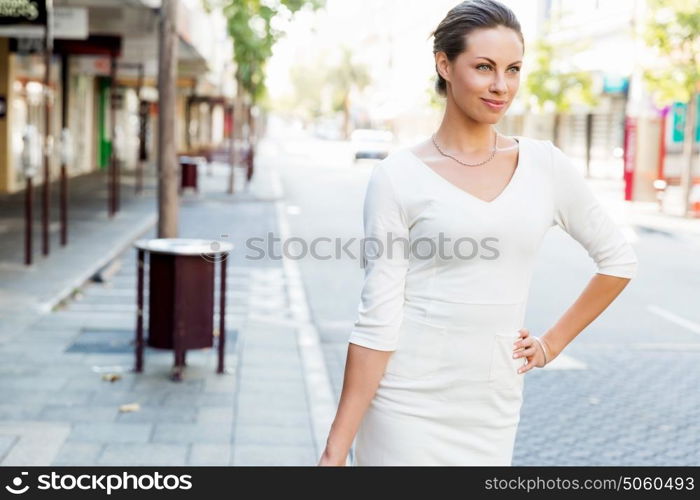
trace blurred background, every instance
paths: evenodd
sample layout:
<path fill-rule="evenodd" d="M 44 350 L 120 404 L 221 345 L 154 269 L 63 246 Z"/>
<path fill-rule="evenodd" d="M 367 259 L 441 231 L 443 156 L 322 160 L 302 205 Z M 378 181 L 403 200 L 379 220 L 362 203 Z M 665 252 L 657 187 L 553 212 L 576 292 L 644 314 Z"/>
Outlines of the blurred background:
<path fill-rule="evenodd" d="M 311 257 L 303 248 L 322 237 L 344 240 L 357 257 L 365 189 L 373 167 L 391 152 L 427 139 L 440 123 L 445 101 L 434 92 L 435 72 L 430 33 L 457 2 L 438 0 L 0 0 L 0 377 L 0 465 L 172 465 L 313 464 L 323 448 L 342 383 L 348 336 L 355 320 L 364 275 L 358 260 L 327 245 L 317 247 L 332 258 Z M 640 274 L 603 316 L 586 329 L 552 365 L 528 374 L 523 419 L 516 445 L 514 465 L 700 465 L 699 353 L 700 148 L 700 8 L 693 0 L 504 0 L 520 20 L 526 44 L 519 93 L 497 128 L 501 133 L 552 141 L 571 159 L 640 256 Z M 551 326 L 580 293 L 595 268 L 583 249 L 557 227 L 544 241 L 533 282 L 526 327 L 536 334 Z M 256 257 L 249 242 L 254 238 L 285 255 Z M 187 361 L 174 347 L 174 338 L 186 338 Z"/>

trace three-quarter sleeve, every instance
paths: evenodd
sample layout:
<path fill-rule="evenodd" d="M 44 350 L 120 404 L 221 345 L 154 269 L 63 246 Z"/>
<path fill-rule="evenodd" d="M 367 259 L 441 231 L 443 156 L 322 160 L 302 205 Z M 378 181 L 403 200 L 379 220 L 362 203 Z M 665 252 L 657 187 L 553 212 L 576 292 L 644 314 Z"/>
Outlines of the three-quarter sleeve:
<path fill-rule="evenodd" d="M 583 177 L 565 153 L 548 140 L 551 151 L 554 198 L 554 218 L 553 225 L 557 224 L 584 247 L 597 266 L 597 273 L 627 278 L 636 277 L 638 261 L 636 254 L 619 227 L 615 223 L 595 196 Z"/>
<path fill-rule="evenodd" d="M 366 189 L 363 209 L 364 237 L 361 253 L 367 258 L 362 258 L 365 269 L 365 277 L 357 317 L 348 342 L 377 350 L 392 351 L 397 348 L 400 327 L 403 315 L 405 279 L 408 268 L 409 256 L 404 250 L 408 248 L 409 232 L 406 215 L 400 202 L 389 175 L 381 163 L 374 167 Z"/>

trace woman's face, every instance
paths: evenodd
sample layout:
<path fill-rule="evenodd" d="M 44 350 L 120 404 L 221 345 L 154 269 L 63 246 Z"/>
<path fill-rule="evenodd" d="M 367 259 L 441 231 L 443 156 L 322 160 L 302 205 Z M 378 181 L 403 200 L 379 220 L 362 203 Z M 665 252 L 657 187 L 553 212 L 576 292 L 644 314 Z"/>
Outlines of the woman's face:
<path fill-rule="evenodd" d="M 442 75 L 448 82 L 447 95 L 461 111 L 477 122 L 497 123 L 509 107 L 517 92 L 520 82 L 520 73 L 524 48 L 516 32 L 503 26 L 472 31 L 468 36 L 465 50 L 451 63 L 443 52 L 436 53 L 436 63 Z M 503 106 L 490 106 L 485 100 L 503 101 Z"/>

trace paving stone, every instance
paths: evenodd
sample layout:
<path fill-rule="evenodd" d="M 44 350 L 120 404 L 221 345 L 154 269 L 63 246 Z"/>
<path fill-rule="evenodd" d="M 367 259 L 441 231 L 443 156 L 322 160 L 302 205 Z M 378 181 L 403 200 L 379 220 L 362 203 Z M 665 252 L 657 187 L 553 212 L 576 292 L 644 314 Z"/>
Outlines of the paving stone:
<path fill-rule="evenodd" d="M 196 407 L 151 405 L 142 405 L 138 411 L 130 412 L 119 412 L 117 419 L 120 422 L 126 422 L 159 423 L 163 422 L 176 423 L 185 423 L 197 421 L 198 410 Z"/>
<path fill-rule="evenodd" d="M 197 422 L 203 424 L 213 424 L 232 425 L 234 420 L 234 413 L 232 408 L 222 407 L 199 407 L 198 409 Z"/>
<path fill-rule="evenodd" d="M 97 442 L 104 443 L 145 443 L 149 441 L 153 430 L 153 424 L 147 423 L 125 423 L 121 422 L 107 423 L 87 423 L 81 422 L 73 424 L 73 427 L 67 441 Z"/>
<path fill-rule="evenodd" d="M 69 405 L 86 403 L 90 398 L 90 394 L 83 391 L 70 391 L 64 390 L 52 391 L 48 391 L 41 389 L 35 389 L 30 391 L 11 389 L 6 389 L 0 385 L 0 401 L 9 402 L 16 405 L 33 404 L 62 404 Z"/>
<path fill-rule="evenodd" d="M 232 446 L 227 444 L 193 444 L 191 447 L 188 465 L 201 466 L 228 466 L 231 461 Z"/>
<path fill-rule="evenodd" d="M 14 443 L 0 459 L 0 466 L 49 466 L 70 433 L 70 426 L 64 423 L 48 422 L 4 421 L 0 427 L 0 436 L 8 436 L 16 439 Z"/>
<path fill-rule="evenodd" d="M 251 391 L 239 394 L 238 399 L 238 407 L 245 407 L 251 406 L 256 407 L 266 407 L 282 411 L 308 411 L 308 404 L 305 393 L 297 394 L 287 394 L 280 392 L 273 397 L 269 394 L 258 393 Z"/>
<path fill-rule="evenodd" d="M 65 442 L 54 459 L 51 465 L 58 466 L 94 466 L 97 462 L 97 460 L 104 447 L 102 443 L 72 442 Z"/>
<path fill-rule="evenodd" d="M 119 465 L 130 466 L 180 466 L 186 464 L 187 446 L 181 445 L 151 443 L 145 444 L 124 444 L 114 443 L 106 445 L 103 452 L 97 461 L 98 465 L 110 465 L 115 466 Z"/>
<path fill-rule="evenodd" d="M 2 421 L 11 420 L 35 420 L 41 412 L 43 405 L 40 403 L 25 403 L 21 404 L 13 403 L 4 403 L 0 405 L 0 426 Z"/>
<path fill-rule="evenodd" d="M 233 407 L 235 397 L 233 393 L 206 393 L 190 394 L 174 392 L 171 391 L 162 397 L 161 404 L 165 405 L 180 406 L 210 406 Z"/>
<path fill-rule="evenodd" d="M 165 393 L 159 393 L 137 392 L 118 389 L 120 388 L 112 388 L 103 390 L 83 393 L 88 397 L 91 404 L 100 405 L 112 404 L 118 407 L 124 404 L 137 403 L 141 405 L 159 405 Z"/>
<path fill-rule="evenodd" d="M 293 427 L 297 428 L 309 424 L 309 416 L 307 410 L 296 410 L 280 411 L 276 409 L 265 406 L 239 406 L 235 420 L 237 425 L 267 425 L 281 427 Z"/>
<path fill-rule="evenodd" d="M 77 406 L 55 405 L 46 405 L 36 420 L 60 421 L 71 422 L 112 422 L 116 420 L 118 413 L 117 407 L 111 406 L 99 406 L 83 405 Z"/>
<path fill-rule="evenodd" d="M 199 423 L 189 424 L 167 423 L 157 423 L 155 427 L 153 442 L 164 443 L 198 443 L 219 444 L 223 442 L 227 443 L 231 440 L 232 434 L 232 427 L 227 423 Z"/>
<path fill-rule="evenodd" d="M 316 465 L 316 458 L 313 450 L 310 446 L 260 445 L 234 444 L 233 456 L 231 465 L 242 466 L 309 466 Z"/>
<path fill-rule="evenodd" d="M 0 462 L 3 457 L 7 454 L 18 438 L 17 436 L 7 435 L 0 435 Z"/>
<path fill-rule="evenodd" d="M 235 430 L 235 441 L 236 445 L 242 444 L 293 445 L 304 445 L 313 446 L 313 440 L 309 423 L 297 426 L 278 426 L 254 424 L 245 424 L 237 423 Z"/>

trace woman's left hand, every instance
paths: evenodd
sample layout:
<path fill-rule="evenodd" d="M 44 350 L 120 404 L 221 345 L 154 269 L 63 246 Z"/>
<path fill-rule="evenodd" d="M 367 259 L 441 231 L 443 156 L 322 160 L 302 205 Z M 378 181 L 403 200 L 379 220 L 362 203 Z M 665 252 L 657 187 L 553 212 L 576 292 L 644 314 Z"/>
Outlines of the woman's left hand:
<path fill-rule="evenodd" d="M 518 373 L 525 373 L 535 367 L 543 367 L 545 364 L 545 357 L 542 348 L 539 344 L 530 334 L 528 329 L 519 329 L 520 339 L 514 343 L 514 358 L 517 359 L 524 357 L 527 359 L 527 363 L 518 369 Z"/>

